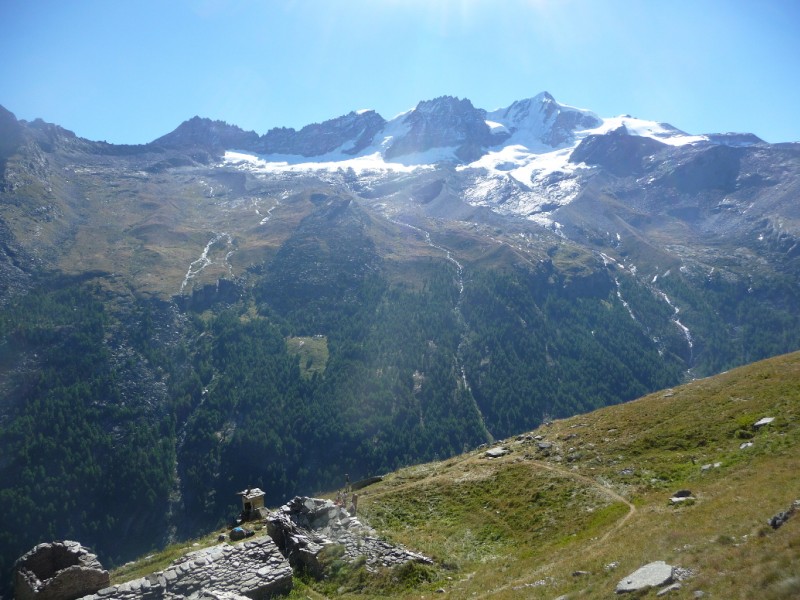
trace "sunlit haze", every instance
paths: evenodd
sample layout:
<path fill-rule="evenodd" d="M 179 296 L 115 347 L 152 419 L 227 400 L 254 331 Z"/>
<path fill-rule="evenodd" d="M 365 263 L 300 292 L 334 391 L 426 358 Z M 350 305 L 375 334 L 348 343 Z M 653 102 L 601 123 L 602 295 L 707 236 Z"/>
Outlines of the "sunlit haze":
<path fill-rule="evenodd" d="M 445 95 L 469 98 L 476 107 L 492 110 L 547 90 L 561 103 L 587 108 L 604 117 L 626 114 L 667 122 L 690 133 L 749 131 L 771 142 L 800 141 L 800 81 L 796 75 L 800 46 L 800 3 L 795 1 L 701 0 L 663 2 L 616 0 L 387 0 L 250 2 L 246 0 L 30 2 L 26 0 L 4 0 L 0 5 L 3 35 L 0 39 L 0 103 L 22 120 L 40 118 L 63 126 L 86 138 L 121 143 L 144 143 L 161 136 L 194 115 L 219 119 L 262 134 L 274 126 L 300 127 L 368 107 L 388 118 L 415 106 L 418 101 Z"/>

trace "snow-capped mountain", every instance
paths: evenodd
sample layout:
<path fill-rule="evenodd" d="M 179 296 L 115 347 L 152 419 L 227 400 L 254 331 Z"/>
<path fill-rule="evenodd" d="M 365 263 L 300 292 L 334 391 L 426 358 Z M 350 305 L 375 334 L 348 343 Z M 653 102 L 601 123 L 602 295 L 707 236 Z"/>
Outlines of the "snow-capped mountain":
<path fill-rule="evenodd" d="M 571 107 L 559 103 L 547 92 L 542 92 L 535 97 L 515 102 L 508 107 L 489 112 L 486 116 L 488 122 L 496 124 L 495 130 L 505 130 L 508 134 L 505 144 L 521 145 L 533 150 L 539 147 L 553 149 L 573 140 L 576 131 L 598 128 L 602 124 L 602 120 L 590 111 Z"/>
<path fill-rule="evenodd" d="M 388 121 L 372 110 L 363 110 L 300 129 L 276 128 L 261 137 L 226 124 L 195 118 L 183 124 L 173 132 L 153 142 L 156 146 L 206 142 L 214 148 L 251 153 L 273 169 L 310 170 L 351 167 L 359 171 L 369 168 L 384 170 L 404 170 L 407 165 L 431 165 L 443 162 L 504 173 L 528 166 L 522 178 L 524 184 L 530 183 L 530 171 L 553 171 L 554 164 L 569 169 L 569 154 L 587 137 L 620 132 L 622 127 L 627 135 L 655 140 L 664 144 L 679 145 L 706 142 L 725 145 L 751 145 L 762 141 L 751 134 L 690 135 L 670 125 L 626 116 L 602 118 L 590 111 L 559 103 L 546 91 L 533 97 L 513 102 L 510 106 L 490 111 L 474 107 L 469 100 L 446 96 L 421 102 L 414 108 Z"/>
<path fill-rule="evenodd" d="M 265 173 L 353 170 L 357 175 L 376 178 L 448 165 L 461 173 L 458 186 L 464 199 L 473 206 L 486 207 L 497 213 L 520 216 L 548 225 L 555 223 L 550 213 L 572 202 L 583 188 L 587 173 L 598 166 L 619 177 L 640 173 L 651 156 L 670 148 L 700 145 L 743 147 L 764 143 L 753 134 L 725 134 L 691 135 L 671 125 L 624 115 L 604 119 L 591 111 L 562 104 L 546 91 L 491 112 L 475 107 L 469 100 L 446 96 L 418 103 L 416 107 L 387 121 L 374 111 L 359 111 L 297 130 L 274 129 L 258 139 L 237 129 L 221 131 L 219 123 L 194 119 L 156 142 L 204 139 L 195 129 L 204 125 L 210 130 L 205 137 L 214 141 L 217 151 L 224 140 L 224 163 L 244 170 Z"/>

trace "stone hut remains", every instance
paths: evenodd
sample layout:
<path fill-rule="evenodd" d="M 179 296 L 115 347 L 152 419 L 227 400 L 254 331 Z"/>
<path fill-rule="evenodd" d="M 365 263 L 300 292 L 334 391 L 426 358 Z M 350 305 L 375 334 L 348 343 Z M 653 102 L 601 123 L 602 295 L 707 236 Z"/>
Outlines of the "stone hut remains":
<path fill-rule="evenodd" d="M 241 517 L 242 521 L 248 521 L 262 518 L 266 518 L 267 514 L 265 507 L 265 493 L 259 488 L 249 488 L 238 493 L 242 500 L 242 508 Z"/>
<path fill-rule="evenodd" d="M 73 600 L 96 592 L 110 584 L 110 575 L 102 566 L 95 555 L 76 541 L 55 541 L 57 542 L 39 544 L 16 561 L 14 579 L 15 597 L 19 600 Z"/>

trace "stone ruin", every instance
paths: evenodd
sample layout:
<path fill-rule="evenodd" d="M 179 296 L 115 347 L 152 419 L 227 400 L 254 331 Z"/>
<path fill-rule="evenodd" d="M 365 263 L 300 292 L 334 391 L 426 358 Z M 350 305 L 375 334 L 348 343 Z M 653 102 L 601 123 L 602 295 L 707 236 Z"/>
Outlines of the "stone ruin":
<path fill-rule="evenodd" d="M 353 563 L 363 556 L 367 570 L 374 571 L 381 567 L 391 567 L 412 561 L 432 564 L 432 559 L 378 539 L 376 532 L 340 506 L 331 501 L 306 497 L 296 497 L 268 516 L 267 529 L 269 534 L 293 568 L 306 570 L 316 577 L 322 577 L 324 573 L 323 549 L 333 546 L 340 546 L 343 550 L 342 560 Z"/>
<path fill-rule="evenodd" d="M 109 585 L 110 579 L 108 571 L 104 570 L 97 557 L 75 540 L 39 544 L 18 559 L 15 565 L 15 576 L 14 580 L 15 596 L 18 600 L 73 600 L 96 592 Z"/>
<path fill-rule="evenodd" d="M 292 569 L 302 569 L 318 577 L 324 576 L 323 549 L 335 547 L 342 561 L 354 562 L 362 558 L 369 572 L 414 561 L 431 564 L 430 558 L 378 539 L 375 531 L 332 501 L 303 497 L 297 497 L 267 517 L 268 535 L 238 544 L 224 543 L 191 552 L 172 562 L 166 569 L 117 585 L 110 585 L 109 573 L 103 569 L 96 557 L 76 542 L 55 542 L 37 546 L 17 561 L 15 590 L 18 600 L 147 600 L 241 600 L 245 598 L 258 600 L 288 593 L 293 587 Z"/>

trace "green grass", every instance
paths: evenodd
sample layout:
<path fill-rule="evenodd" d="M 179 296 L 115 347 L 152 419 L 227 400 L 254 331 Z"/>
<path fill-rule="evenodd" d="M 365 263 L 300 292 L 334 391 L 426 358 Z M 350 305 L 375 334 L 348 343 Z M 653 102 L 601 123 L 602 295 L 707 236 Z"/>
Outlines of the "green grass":
<path fill-rule="evenodd" d="M 216 544 L 219 535 L 228 531 L 223 529 L 205 535 L 197 539 L 174 543 L 159 551 L 149 554 L 144 557 L 121 566 L 111 571 L 111 584 L 116 585 L 145 576 L 151 573 L 164 570 L 174 561 L 190 552 Z"/>
<path fill-rule="evenodd" d="M 291 337 L 286 340 L 287 352 L 291 355 L 298 356 L 301 375 L 306 378 L 310 378 L 315 374 L 323 375 L 326 367 L 329 355 L 327 340 L 326 336 L 315 336 L 313 337 Z"/>
<path fill-rule="evenodd" d="M 661 559 L 694 572 L 674 598 L 690 598 L 697 589 L 714 598 L 767 598 L 773 600 L 796 598 L 800 587 L 800 515 L 774 532 L 765 521 L 800 497 L 797 460 L 800 442 L 800 352 L 741 368 L 632 402 L 555 422 L 534 432 L 555 445 L 549 457 L 542 456 L 532 441 L 504 440 L 511 454 L 490 461 L 478 450 L 445 461 L 414 466 L 392 473 L 360 493 L 359 513 L 386 538 L 434 558 L 434 566 L 416 565 L 369 574 L 363 564 L 347 565 L 331 556 L 331 578 L 323 582 L 297 576 L 291 598 L 433 598 L 439 588 L 452 598 L 610 598 L 618 581 L 647 562 Z M 192 546 L 186 544 L 114 573 L 115 582 L 159 569 Z M 669 496 L 686 487 L 697 499 L 687 505 L 669 506 Z M 772 424 L 755 431 L 751 425 L 765 415 L 777 418 Z M 742 430 L 755 445 L 740 450 Z M 718 462 L 722 466 L 703 471 L 701 465 Z M 654 591 L 638 597 L 656 597 Z M 581 455 L 568 462 L 567 455 Z"/>

